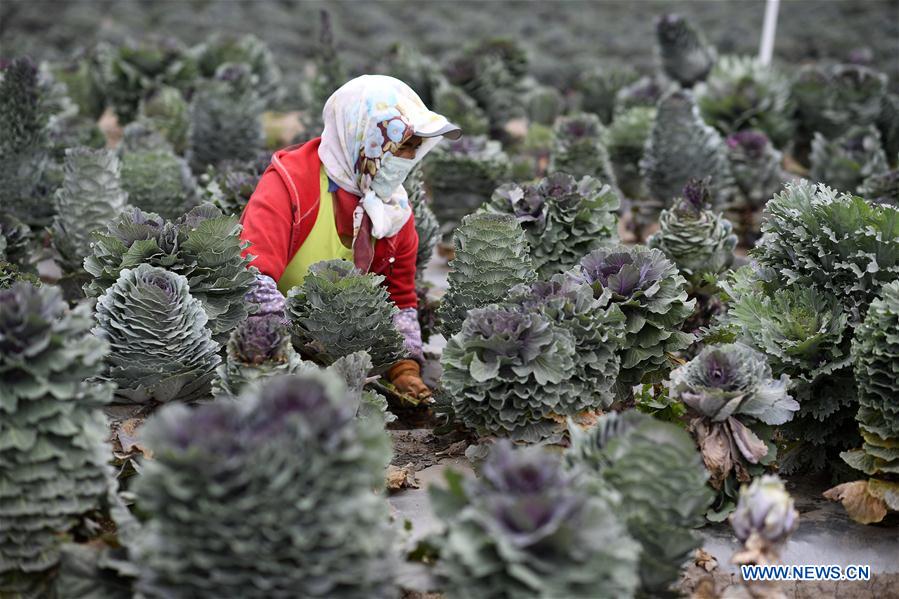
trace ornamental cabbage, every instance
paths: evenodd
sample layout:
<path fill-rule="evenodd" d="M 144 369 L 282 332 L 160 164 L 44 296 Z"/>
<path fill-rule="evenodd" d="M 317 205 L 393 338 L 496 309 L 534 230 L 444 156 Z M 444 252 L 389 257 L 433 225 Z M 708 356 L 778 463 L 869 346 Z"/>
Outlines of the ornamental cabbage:
<path fill-rule="evenodd" d="M 187 157 L 194 171 L 198 173 L 225 160 L 252 161 L 262 146 L 264 138 L 261 117 L 264 105 L 254 84 L 254 77 L 246 64 L 225 63 L 218 68 L 214 79 L 201 81 L 191 99 Z"/>
<path fill-rule="evenodd" d="M 524 312 L 515 308 L 490 307 L 471 310 L 460 331 L 449 339 L 441 357 L 443 390 L 457 419 L 481 436 L 492 435 L 508 436 L 516 440 L 538 441 L 557 432 L 558 424 L 553 415 L 574 413 L 582 398 L 574 397 L 569 379 L 575 374 L 575 341 L 571 332 L 556 325 L 547 317 L 537 312 Z"/>
<path fill-rule="evenodd" d="M 191 295 L 187 279 L 173 272 L 141 263 L 137 268 L 122 270 L 118 280 L 97 300 L 94 334 L 108 342 L 110 346 L 105 376 L 117 384 L 116 397 L 120 403 L 154 404 L 175 401 L 194 401 L 208 397 L 215 368 L 220 363 L 219 344 L 211 339 L 211 332 L 206 326 L 207 317 L 200 302 Z"/>
<path fill-rule="evenodd" d="M 795 127 L 793 116 L 795 108 L 791 95 L 791 80 L 775 66 L 762 64 L 758 58 L 746 56 L 724 56 L 719 58 L 706 81 L 697 87 L 697 103 L 704 120 L 726 135 L 748 129 L 760 130 L 778 147 L 782 147 L 792 139 Z"/>
<path fill-rule="evenodd" d="M 670 205 L 690 179 L 711 179 L 712 207 L 720 210 L 730 199 L 733 183 L 727 158 L 726 146 L 720 134 L 702 121 L 690 92 L 681 90 L 673 92 L 661 100 L 653 127 L 645 149 L 641 167 L 651 199 L 642 205 L 643 212 L 651 216 Z"/>
<path fill-rule="evenodd" d="M 801 406 L 788 393 L 790 378 L 785 373 L 774 379 L 765 355 L 742 343 L 707 346 L 689 362 L 673 371 L 670 376 L 670 398 L 682 402 L 688 407 L 689 429 L 695 436 L 710 476 L 710 483 L 715 490 L 727 492 L 733 485 L 724 483 L 732 475 L 740 482 L 750 482 L 756 464 L 769 464 L 774 458 L 774 450 L 765 442 L 771 431 L 763 425 L 778 426 L 790 421 Z"/>
<path fill-rule="evenodd" d="M 499 187 L 485 208 L 489 212 L 512 214 L 524 230 L 531 258 L 538 275 L 545 278 L 571 268 L 585 254 L 601 246 L 617 243 L 617 210 L 620 205 L 619 197 L 610 186 L 586 175 L 579 181 L 573 177 L 562 173 L 555 173 L 534 184 L 506 184 Z"/>
<path fill-rule="evenodd" d="M 736 192 L 732 207 L 743 210 L 752 210 L 764 207 L 767 201 L 781 188 L 786 177 L 781 168 L 782 156 L 774 147 L 765 134 L 754 130 L 746 130 L 729 135 L 726 140 L 728 161 L 736 184 Z"/>
<path fill-rule="evenodd" d="M 882 287 L 880 295 L 871 305 L 865 320 L 857 329 L 852 347 L 852 355 L 858 390 L 859 409 L 857 416 L 864 444 L 860 450 L 845 453 L 841 456 L 852 466 L 870 475 L 899 474 L 899 280 Z M 899 510 L 899 505 L 893 504 L 892 509 Z"/>
<path fill-rule="evenodd" d="M 537 312 L 558 326 L 569 331 L 573 337 L 575 350 L 575 371 L 569 382 L 573 385 L 570 394 L 564 401 L 564 409 L 558 409 L 560 414 L 575 416 L 583 411 L 609 407 L 614 399 L 614 386 L 619 372 L 620 360 L 617 351 L 624 335 L 625 318 L 619 307 L 614 304 L 603 306 L 593 296 L 592 287 L 563 274 L 553 276 L 550 280 L 518 285 L 510 291 L 510 304 L 528 312 Z"/>
<path fill-rule="evenodd" d="M 644 184 L 639 165 L 656 116 L 656 107 L 635 106 L 617 114 L 606 130 L 604 140 L 614 172 L 616 182 L 625 197 L 638 198 L 645 196 Z"/>
<path fill-rule="evenodd" d="M 647 247 L 659 249 L 676 264 L 679 270 L 695 287 L 704 275 L 717 275 L 729 267 L 733 261 L 738 237 L 732 233 L 733 225 L 720 214 L 708 209 L 708 192 L 702 182 L 691 181 L 684 189 L 684 196 L 675 201 L 671 209 L 662 211 L 659 220 L 660 229 L 647 240 Z"/>
<path fill-rule="evenodd" d="M 510 288 L 517 284 L 530 282 L 535 278 L 525 234 L 514 217 L 507 214 L 476 213 L 465 217 L 454 235 L 455 258 L 449 263 L 448 287 L 439 312 L 441 333 L 447 338 L 459 331 L 469 310 L 505 300 Z"/>
<path fill-rule="evenodd" d="M 403 338 L 394 325 L 393 318 L 398 311 L 382 284 L 384 277 L 380 275 L 364 274 L 347 261 L 331 260 L 312 265 L 302 284 L 290 289 L 287 299 L 287 310 L 295 343 L 301 351 L 309 353 L 316 361 L 329 364 L 342 357 L 361 350 L 370 354 L 375 370 L 384 371 L 403 355 Z"/>
<path fill-rule="evenodd" d="M 445 532 L 431 539 L 439 552 L 438 571 L 445 583 L 448 597 L 472 599 L 530 597 L 633 597 L 638 581 L 636 570 L 639 548 L 616 515 L 617 495 L 605 488 L 595 486 L 564 470 L 559 458 L 539 447 L 515 448 L 505 440 L 492 446 L 479 479 L 460 480 L 459 475 L 447 474 L 448 488 L 430 487 L 431 501 L 437 514 L 446 524 Z"/>
<path fill-rule="evenodd" d="M 602 305 L 617 304 L 626 317 L 626 334 L 619 349 L 621 360 L 620 384 L 625 386 L 638 384 L 645 376 L 655 380 L 669 364 L 669 355 L 688 347 L 693 341 L 693 335 L 679 331 L 680 327 L 693 312 L 695 300 L 687 299 L 686 282 L 675 266 L 661 251 L 640 246 L 618 246 L 596 250 L 585 256 L 571 275 L 589 284 Z"/>
<path fill-rule="evenodd" d="M 246 246 L 239 238 L 240 227 L 235 216 L 225 216 L 213 206 L 205 204 L 194 208 L 176 221 L 167 221 L 155 214 L 131 208 L 109 224 L 107 232 L 94 234 L 95 241 L 84 262 L 85 270 L 94 277 L 84 289 L 89 296 L 98 296 L 116 281 L 124 268 L 131 268 L 141 263 L 162 267 L 184 276 L 189 282 L 191 295 L 200 300 L 208 318 L 207 324 L 218 341 L 226 340 L 229 332 L 247 317 L 248 307 L 243 298 L 251 289 L 255 280 L 253 272 L 247 268 L 250 259 L 242 256 L 241 252 Z"/>
<path fill-rule="evenodd" d="M 168 149 L 126 151 L 121 158 L 121 184 L 128 197 L 129 204 L 148 212 L 154 212 L 168 219 L 173 219 L 182 215 L 196 204 L 196 183 L 186 162 Z"/>
<path fill-rule="evenodd" d="M 390 459 L 390 443 L 379 420 L 354 418 L 353 404 L 338 376 L 320 371 L 274 378 L 246 392 L 236 401 L 224 397 L 192 410 L 176 404 L 158 411 L 141 429 L 148 449 L 153 452 L 134 488 L 140 511 L 148 517 L 136 544 L 141 573 L 138 589 L 150 598 L 176 595 L 259 598 L 277 596 L 330 597 L 395 597 L 394 573 L 397 559 L 392 546 L 394 537 L 384 496 L 384 471 Z"/>
<path fill-rule="evenodd" d="M 603 139 L 606 130 L 597 116 L 589 113 L 579 113 L 573 115 L 560 117 L 556 122 L 553 130 L 554 142 L 548 167 L 548 173 L 564 173 L 579 179 L 586 176 L 598 179 L 616 188 L 614 173 Z"/>
<path fill-rule="evenodd" d="M 853 419 L 856 409 L 855 386 L 850 367 L 849 345 L 851 337 L 848 315 L 837 298 L 813 287 L 788 286 L 782 289 L 772 290 L 772 283 L 746 277 L 742 268 L 733 284 L 724 282 L 723 287 L 732 300 L 724 320 L 734 328 L 740 340 L 766 354 L 775 376 L 788 374 L 793 382 L 791 393 L 800 405 L 800 410 L 790 422 L 781 427 L 789 451 L 782 457 L 781 470 L 787 473 L 805 467 L 821 470 L 834 461 L 837 452 L 851 447 L 859 441 Z"/>
<path fill-rule="evenodd" d="M 810 177 L 815 180 L 844 192 L 856 193 L 861 184 L 869 177 L 882 174 L 888 170 L 887 157 L 882 147 L 880 133 L 874 126 L 853 127 L 837 138 L 827 139 L 819 133 L 815 134 L 812 142 L 810 160 L 811 164 Z"/>
<path fill-rule="evenodd" d="M 712 494 L 706 484 L 707 474 L 692 439 L 682 430 L 676 426 L 633 411 L 621 413 L 612 412 L 602 416 L 595 426 L 585 432 L 575 425 L 570 425 L 571 446 L 564 456 L 569 468 L 613 489 L 620 495 L 622 501 L 613 508 L 626 525 L 629 532 L 641 545 L 639 568 L 640 581 L 639 596 L 674 596 L 671 587 L 695 549 L 701 546 L 702 538 L 694 529 L 704 524 L 704 515 L 712 500 Z"/>
<path fill-rule="evenodd" d="M 91 333 L 90 309 L 85 303 L 69 311 L 58 288 L 51 286 L 35 287 L 27 283 L 19 283 L 0 291 L 0 523 L 0 596 L 29 596 L 27 589 L 57 563 L 63 536 L 82 514 L 97 507 L 106 493 L 110 475 L 106 465 L 110 457 L 104 442 L 108 432 L 102 408 L 111 398 L 112 386 L 88 380 L 100 374 L 108 345 Z"/>
<path fill-rule="evenodd" d="M 507 178 L 511 164 L 500 143 L 483 136 L 468 136 L 455 140 L 445 140 L 428 155 L 423 164 L 425 179 L 432 196 L 431 207 L 441 225 L 441 231 L 445 236 L 458 227 L 463 217 L 477 210 L 503 180 Z"/>
<path fill-rule="evenodd" d="M 225 361 L 216 369 L 216 379 L 213 384 L 213 393 L 217 395 L 222 394 L 237 395 L 246 385 L 256 381 L 274 376 L 293 373 L 301 365 L 301 359 L 292 346 L 290 333 L 282 321 L 282 316 L 274 313 L 258 316 L 251 316 L 232 332 L 226 348 Z"/>
<path fill-rule="evenodd" d="M 665 74 L 687 88 L 705 79 L 715 63 L 716 55 L 714 47 L 708 44 L 702 34 L 697 30 L 682 16 L 675 14 L 667 14 L 656 21 L 656 29 L 659 52 Z"/>
<path fill-rule="evenodd" d="M 843 305 L 853 325 L 861 321 L 869 303 L 873 300 L 882 285 L 899 278 L 899 209 L 884 205 L 873 205 L 860 198 L 841 193 L 822 185 L 804 181 L 787 184 L 784 190 L 767 203 L 762 228 L 763 236 L 751 254 L 762 266 L 774 271 L 783 285 L 813 287 L 838 299 Z"/>
<path fill-rule="evenodd" d="M 93 150 L 86 148 L 73 148 L 66 150 L 65 177 L 62 187 L 54 194 L 55 214 L 52 232 L 53 244 L 60 256 L 64 272 L 75 273 L 82 271 L 83 257 L 91 253 L 92 233 L 101 230 L 125 209 L 128 196 L 121 183 L 119 158 L 110 150 Z"/>

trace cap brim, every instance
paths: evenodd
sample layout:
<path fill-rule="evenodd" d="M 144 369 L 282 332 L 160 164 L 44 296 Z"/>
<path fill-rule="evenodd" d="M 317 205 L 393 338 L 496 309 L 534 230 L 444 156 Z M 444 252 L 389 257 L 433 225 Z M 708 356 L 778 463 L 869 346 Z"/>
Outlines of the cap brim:
<path fill-rule="evenodd" d="M 416 135 L 423 138 L 445 137 L 451 140 L 458 140 L 462 135 L 462 131 L 460 127 L 448 122 L 446 124 L 435 130 L 429 131 L 416 129 L 415 134 Z"/>

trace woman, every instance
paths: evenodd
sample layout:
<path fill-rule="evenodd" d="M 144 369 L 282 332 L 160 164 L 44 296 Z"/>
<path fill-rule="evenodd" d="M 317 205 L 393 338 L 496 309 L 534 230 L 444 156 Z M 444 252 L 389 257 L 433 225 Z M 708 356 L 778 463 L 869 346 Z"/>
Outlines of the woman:
<path fill-rule="evenodd" d="M 400 310 L 394 323 L 403 335 L 408 356 L 390 368 L 386 375 L 399 391 L 421 399 L 432 394 L 421 378 L 422 342 L 418 323 L 415 279 L 418 239 L 408 199 L 402 184 L 409 172 L 443 137 L 458 139 L 462 131 L 442 116 L 428 110 L 412 89 L 392 77 L 366 75 L 349 81 L 330 97 L 323 110 L 324 130 L 321 137 L 297 147 L 278 151 L 260 180 L 242 215 L 243 238 L 252 245 L 244 252 L 254 257 L 251 264 L 261 271 L 251 298 L 260 303 L 260 312 L 284 312 L 284 293 L 302 282 L 310 265 L 323 260 L 342 258 L 353 261 L 359 270 L 384 275 L 389 296 Z"/>

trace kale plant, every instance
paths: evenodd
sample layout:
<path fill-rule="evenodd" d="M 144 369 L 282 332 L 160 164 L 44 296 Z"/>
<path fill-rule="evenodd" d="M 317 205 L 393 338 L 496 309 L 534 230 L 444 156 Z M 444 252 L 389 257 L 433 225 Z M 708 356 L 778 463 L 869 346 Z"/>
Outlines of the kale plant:
<path fill-rule="evenodd" d="M 515 450 L 509 442 L 499 442 L 493 446 L 483 468 L 481 478 L 464 480 L 453 474 L 447 474 L 447 488 L 430 487 L 434 511 L 446 524 L 445 532 L 431 539 L 439 551 L 438 570 L 450 598 L 576 597 L 631 597 L 639 584 L 636 571 L 639 548 L 616 515 L 617 496 L 603 487 L 597 487 L 565 470 L 559 458 L 537 446 Z"/>
<path fill-rule="evenodd" d="M 189 596 L 266 598 L 276 596 L 331 597 L 395 597 L 395 557 L 387 504 L 383 497 L 384 471 L 390 456 L 390 446 L 381 421 L 357 418 L 343 382 L 332 373 L 309 372 L 275 378 L 243 394 L 238 401 L 223 398 L 190 411 L 186 406 L 166 406 L 144 425 L 144 437 L 155 458 L 147 463 L 135 487 L 137 505 L 148 518 L 136 545 L 141 571 L 139 590 L 149 597 Z"/>
<path fill-rule="evenodd" d="M 555 173 L 533 184 L 520 185 L 513 183 L 502 185 L 495 191 L 491 200 L 485 207 L 488 212 L 513 215 L 524 230 L 534 268 L 539 276 L 545 278 L 568 269 L 575 265 L 582 256 L 599 246 L 617 244 L 617 210 L 620 205 L 619 197 L 611 187 L 590 176 L 585 176 L 579 181 L 567 174 Z"/>
<path fill-rule="evenodd" d="M 392 322 L 397 310 L 382 284 L 384 276 L 362 273 L 349 262 L 341 260 L 329 260 L 312 265 L 303 283 L 288 291 L 287 311 L 291 321 L 291 327 L 297 346 L 314 357 L 318 361 L 328 364 L 342 357 L 361 350 L 369 352 L 376 371 L 385 370 L 403 355 L 403 339 Z"/>
<path fill-rule="evenodd" d="M 209 395 L 215 368 L 220 362 L 219 344 L 211 339 L 211 332 L 206 326 L 207 317 L 200 302 L 191 295 L 187 279 L 173 272 L 141 263 L 136 268 L 122 270 L 118 280 L 97 300 L 95 335 L 109 342 L 110 348 L 105 376 L 117 384 L 116 399 L 122 403 L 150 404 L 203 399 Z"/>

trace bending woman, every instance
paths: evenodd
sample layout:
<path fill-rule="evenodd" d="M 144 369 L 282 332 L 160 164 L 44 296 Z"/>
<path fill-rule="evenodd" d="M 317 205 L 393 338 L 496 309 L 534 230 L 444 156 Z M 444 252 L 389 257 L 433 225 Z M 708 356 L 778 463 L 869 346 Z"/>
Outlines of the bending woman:
<path fill-rule="evenodd" d="M 323 110 L 324 129 L 322 136 L 297 147 L 284 149 L 274 154 L 270 166 L 263 174 L 241 217 L 243 228 L 242 238 L 252 245 L 244 252 L 254 257 L 251 264 L 261 271 L 252 298 L 260 304 L 260 313 L 284 312 L 284 297 L 289 289 L 303 282 L 310 265 L 323 260 L 343 258 L 352 261 L 359 270 L 383 275 L 390 298 L 400 308 L 394 323 L 405 339 L 406 358 L 391 367 L 386 375 L 400 392 L 423 398 L 431 393 L 421 378 L 422 342 L 418 323 L 415 281 L 418 238 L 408 198 L 402 184 L 413 167 L 444 137 L 455 139 L 461 135 L 460 129 L 426 107 L 410 87 L 392 77 L 365 75 L 349 81 L 330 97 Z"/>

